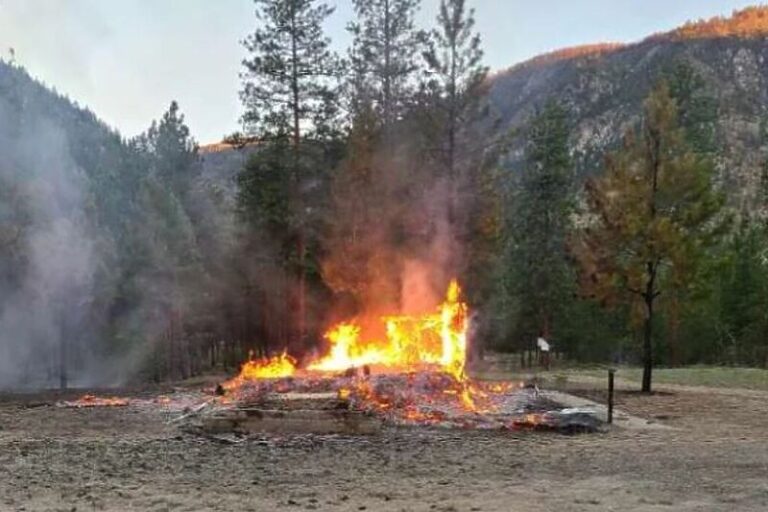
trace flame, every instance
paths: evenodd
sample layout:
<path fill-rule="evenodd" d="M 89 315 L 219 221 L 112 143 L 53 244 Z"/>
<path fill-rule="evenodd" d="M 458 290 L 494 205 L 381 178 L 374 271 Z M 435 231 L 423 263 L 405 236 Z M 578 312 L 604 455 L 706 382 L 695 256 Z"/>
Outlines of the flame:
<path fill-rule="evenodd" d="M 460 301 L 461 289 L 454 279 L 449 286 L 445 301 L 435 313 L 418 316 L 399 315 L 382 317 L 386 330 L 385 340 L 362 339 L 360 326 L 353 322 L 344 322 L 333 327 L 324 335 L 331 345 L 327 355 L 307 367 L 309 371 L 338 372 L 357 367 L 381 368 L 389 372 L 405 372 L 421 370 L 428 366 L 436 366 L 460 380 L 464 380 L 465 376 L 467 317 L 467 305 Z"/>
<path fill-rule="evenodd" d="M 238 387 L 246 381 L 265 379 L 275 379 L 293 376 L 296 371 L 296 360 L 285 352 L 280 355 L 267 358 L 254 359 L 252 354 L 248 361 L 242 365 L 241 370 L 238 376 L 223 384 L 224 389 L 230 390 Z"/>
<path fill-rule="evenodd" d="M 268 359 L 251 359 L 243 365 L 239 375 L 222 386 L 227 390 L 237 390 L 244 382 L 306 375 L 312 377 L 331 378 L 355 368 L 364 369 L 364 374 L 413 374 L 419 372 L 444 374 L 447 378 L 439 381 L 445 395 L 449 395 L 466 410 L 477 411 L 473 397 L 483 398 L 483 391 L 470 384 L 465 372 L 467 349 L 468 307 L 461 299 L 461 290 L 457 281 L 453 280 L 449 284 L 445 299 L 433 312 L 420 315 L 391 315 L 380 318 L 384 329 L 383 337 L 366 337 L 360 324 L 354 321 L 342 322 L 329 329 L 324 336 L 330 345 L 327 354 L 311 362 L 303 369 L 298 369 L 295 360 L 285 353 Z M 390 396 L 384 396 L 372 389 L 366 379 L 355 379 L 348 389 L 339 390 L 339 397 L 344 400 L 352 395 L 362 397 L 372 406 L 383 412 L 393 407 Z M 420 411 L 412 410 L 405 419 L 421 418 L 427 421 Z M 273 389 L 291 388 L 291 383 L 276 382 Z"/>
<path fill-rule="evenodd" d="M 120 407 L 129 405 L 129 401 L 127 399 L 115 397 L 100 397 L 90 394 L 86 394 L 76 400 L 63 402 L 64 406 L 78 408 L 103 407 Z"/>
<path fill-rule="evenodd" d="M 449 286 L 446 300 L 441 307 L 441 326 L 442 352 L 441 363 L 445 369 L 460 381 L 465 380 L 466 345 L 467 323 L 467 305 L 460 301 L 460 288 L 454 279 Z"/>

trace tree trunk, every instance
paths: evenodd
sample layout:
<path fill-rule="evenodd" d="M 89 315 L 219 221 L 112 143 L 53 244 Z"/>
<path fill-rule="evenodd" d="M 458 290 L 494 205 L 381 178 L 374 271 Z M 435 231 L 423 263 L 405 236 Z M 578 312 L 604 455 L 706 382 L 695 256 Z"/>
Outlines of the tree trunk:
<path fill-rule="evenodd" d="M 68 386 L 67 365 L 67 334 L 66 332 L 62 334 L 60 342 L 60 349 L 59 372 L 59 382 L 61 390 L 66 390 Z"/>
<path fill-rule="evenodd" d="M 301 143 L 301 131 L 300 120 L 301 110 L 300 106 L 299 67 L 299 62 L 297 46 L 295 11 L 291 15 L 292 53 L 292 82 L 293 108 L 293 150 L 294 160 L 293 165 L 294 183 L 296 200 L 294 205 L 298 211 L 298 224 L 296 247 L 298 259 L 298 288 L 296 338 L 296 343 L 299 347 L 303 346 L 306 330 L 306 313 L 305 309 L 306 299 L 306 267 L 305 262 L 306 250 L 304 228 L 304 208 L 301 193 L 300 149 Z"/>
<path fill-rule="evenodd" d="M 388 142 L 390 142 L 389 137 L 391 133 L 390 131 L 393 120 L 392 89 L 392 82 L 393 74 L 391 68 L 391 41 L 390 18 L 390 5 L 389 0 L 385 0 L 384 5 L 384 56 L 383 89 L 383 105 L 384 123 L 385 127 L 384 131 Z"/>
<path fill-rule="evenodd" d="M 652 383 L 653 358 L 652 335 L 653 311 L 653 302 L 654 298 L 651 296 L 645 299 L 647 311 L 644 328 L 643 351 L 643 366 L 642 387 L 641 391 L 644 393 L 651 393 Z"/>
<path fill-rule="evenodd" d="M 533 368 L 533 355 L 535 348 L 534 349 L 536 341 L 534 340 L 529 348 L 528 353 L 527 364 L 529 368 Z"/>
<path fill-rule="evenodd" d="M 300 233 L 298 242 L 299 260 L 300 270 L 299 268 L 298 299 L 297 311 L 298 319 L 298 349 L 303 351 L 305 347 L 304 345 L 306 336 L 306 278 L 305 263 L 306 251 L 303 233 Z"/>
<path fill-rule="evenodd" d="M 643 297 L 646 305 L 646 314 L 643 345 L 643 375 L 641 392 L 651 394 L 653 362 L 652 341 L 653 303 L 658 294 L 655 288 L 655 281 L 658 268 L 658 260 L 651 260 L 646 263 L 647 280 L 646 287 Z M 656 201 L 661 155 L 661 142 L 659 134 L 652 130 L 649 134 L 651 145 L 651 165 L 652 185 L 649 200 L 649 208 L 650 218 L 652 222 L 656 219 L 657 206 Z"/>

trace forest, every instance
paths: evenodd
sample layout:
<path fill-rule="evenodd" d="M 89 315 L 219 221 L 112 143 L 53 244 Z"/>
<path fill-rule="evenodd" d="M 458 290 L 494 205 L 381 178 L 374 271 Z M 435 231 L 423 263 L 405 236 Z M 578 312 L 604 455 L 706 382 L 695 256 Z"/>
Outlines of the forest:
<path fill-rule="evenodd" d="M 598 170 L 586 177 L 573 164 L 573 107 L 554 97 L 533 106 L 523 129 L 500 130 L 486 96 L 494 78 L 483 63 L 482 41 L 475 28 L 474 12 L 464 0 L 442 0 L 433 27 L 425 31 L 414 22 L 420 0 L 353 0 L 356 19 L 347 26 L 353 42 L 343 55 L 335 52 L 323 25 L 334 9 L 320 0 L 255 0 L 254 32 L 243 42 L 242 131 L 225 136 L 222 150 L 246 155 L 231 190 L 205 168 L 205 159 L 176 101 L 139 137 L 127 139 L 100 122 L 96 115 L 32 79 L 19 62 L 0 62 L 0 337 L 0 387 L 91 385 L 183 379 L 214 370 L 235 370 L 245 359 L 287 352 L 298 357 L 324 350 L 323 334 L 331 323 L 356 316 L 419 312 L 434 306 L 452 277 L 462 282 L 472 313 L 471 353 L 478 358 L 489 351 L 523 354 L 535 350 L 537 336 L 550 340 L 560 358 L 575 362 L 642 364 L 647 370 L 642 389 L 651 391 L 651 367 L 709 364 L 768 367 L 768 158 L 751 207 L 734 204 L 716 169 L 722 147 L 715 128 L 719 109 L 705 79 L 686 61 L 676 61 L 655 75 L 636 120 L 598 160 Z M 513 141 L 523 146 L 522 166 L 509 157 Z M 768 124 L 762 119 L 760 137 L 768 136 Z"/>

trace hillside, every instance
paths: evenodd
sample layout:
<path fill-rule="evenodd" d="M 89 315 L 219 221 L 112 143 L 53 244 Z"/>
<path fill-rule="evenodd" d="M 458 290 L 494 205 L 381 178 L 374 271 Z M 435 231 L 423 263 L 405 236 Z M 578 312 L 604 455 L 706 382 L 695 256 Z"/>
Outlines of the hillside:
<path fill-rule="evenodd" d="M 717 120 L 715 139 L 719 177 L 729 191 L 734 204 L 749 207 L 768 147 L 762 128 L 768 106 L 768 68 L 765 64 L 768 57 L 768 8 L 758 7 L 734 13 L 731 18 L 719 18 L 689 24 L 667 33 L 654 35 L 634 44 L 593 45 L 557 51 L 522 63 L 492 77 L 488 100 L 496 134 L 523 127 L 531 113 L 550 98 L 557 98 L 570 110 L 574 124 L 572 145 L 579 175 L 595 172 L 599 167 L 603 151 L 617 143 L 625 129 L 637 122 L 641 104 L 652 84 L 660 75 L 681 63 L 687 63 L 705 82 L 700 94 L 715 99 Z M 519 141 L 514 144 L 509 158 L 513 168 L 521 164 L 522 147 Z"/>
<path fill-rule="evenodd" d="M 157 362 L 157 339 L 171 338 L 167 325 L 196 306 L 194 321 L 204 322 L 214 294 L 208 286 L 204 293 L 192 287 L 204 284 L 207 269 L 215 265 L 228 246 L 222 240 L 230 221 L 229 211 L 215 193 L 221 184 L 232 189 L 234 184 L 208 179 L 200 168 L 196 148 L 174 106 L 142 136 L 127 141 L 90 112 L 33 79 L 23 68 L 0 61 L 0 387 L 49 386 L 57 379 L 79 385 L 120 382 L 142 371 L 161 375 L 168 368 Z M 219 287 L 225 273 L 218 271 Z M 179 345 L 178 352 L 189 350 L 188 346 Z M 212 320 L 199 333 L 211 328 Z"/>
<path fill-rule="evenodd" d="M 202 166 L 201 179 L 205 184 L 213 186 L 223 191 L 230 200 L 234 200 L 237 187 L 237 175 L 255 149 L 254 145 L 248 145 L 241 147 L 221 142 L 200 146 L 199 151 Z"/>

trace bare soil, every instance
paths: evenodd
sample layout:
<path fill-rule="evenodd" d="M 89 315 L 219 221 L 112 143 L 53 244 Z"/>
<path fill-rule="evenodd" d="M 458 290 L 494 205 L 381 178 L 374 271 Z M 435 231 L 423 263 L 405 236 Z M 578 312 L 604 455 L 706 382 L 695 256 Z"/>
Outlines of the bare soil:
<path fill-rule="evenodd" d="M 606 433 L 571 436 L 543 433 L 480 432 L 419 429 L 389 429 L 373 437 L 254 437 L 237 444 L 227 444 L 182 431 L 161 406 L 71 409 L 53 407 L 56 395 L 0 396 L 0 510 L 38 511 L 144 510 L 161 511 L 270 511 L 274 510 L 399 511 L 763 511 L 768 510 L 768 393 L 757 391 L 734 393 L 702 388 L 694 390 L 673 390 L 649 397 L 627 392 L 618 395 L 618 406 L 631 414 L 655 419 L 673 429 L 632 431 L 615 428 Z M 600 398 L 586 388 L 575 392 Z"/>

